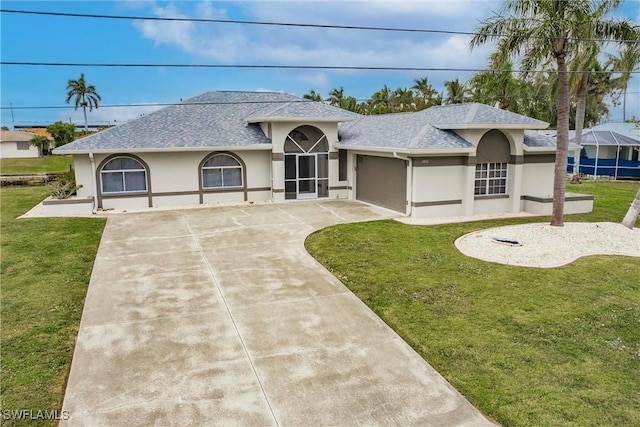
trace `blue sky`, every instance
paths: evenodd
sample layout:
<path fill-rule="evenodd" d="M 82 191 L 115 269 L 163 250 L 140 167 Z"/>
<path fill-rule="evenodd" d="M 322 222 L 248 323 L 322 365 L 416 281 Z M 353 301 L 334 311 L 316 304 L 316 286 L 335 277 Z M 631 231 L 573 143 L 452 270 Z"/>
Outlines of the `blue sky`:
<path fill-rule="evenodd" d="M 223 24 L 96 19 L 24 15 L 1 13 L 1 55 L 3 61 L 137 63 L 319 65 L 457 68 L 483 68 L 492 47 L 486 46 L 471 52 L 468 47 L 469 37 L 461 35 L 419 34 L 329 29 L 292 28 Z M 385 84 L 392 88 L 412 86 L 414 79 L 426 76 L 437 90 L 443 90 L 443 82 L 457 77 L 464 82 L 471 73 L 448 71 L 421 72 L 231 69 L 117 68 L 72 67 L 31 67 L 2 65 L 0 72 L 0 102 L 2 106 L 64 106 L 67 80 L 84 72 L 88 83 L 95 85 L 102 98 L 102 105 L 175 102 L 212 90 L 275 90 L 301 95 L 313 89 L 325 96 L 334 87 L 344 87 L 345 94 L 366 99 Z M 148 1 L 13 1 L 2 1 L 1 8 L 10 9 L 120 15 L 209 18 L 471 31 L 501 7 L 502 2 L 490 0 L 453 0 L 389 1 L 241 1 L 227 2 L 193 1 L 154 2 Z M 2 109 L 1 125 L 45 125 L 57 120 L 82 123 L 82 112 L 70 106 L 63 109 L 14 109 L 12 118 L 10 110 Z M 91 124 L 119 123 L 153 110 L 148 107 L 114 107 L 95 110 L 88 115 Z M 630 83 L 626 115 L 640 115 L 638 75 Z M 616 13 L 639 24 L 640 2 L 628 0 Z M 622 120 L 621 107 L 611 109 L 610 121 Z"/>

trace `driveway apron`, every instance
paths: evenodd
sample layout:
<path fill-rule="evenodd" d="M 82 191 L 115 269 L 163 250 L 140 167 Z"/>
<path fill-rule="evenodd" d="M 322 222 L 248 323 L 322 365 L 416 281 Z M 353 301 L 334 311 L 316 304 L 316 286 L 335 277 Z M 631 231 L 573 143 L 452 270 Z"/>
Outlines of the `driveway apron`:
<path fill-rule="evenodd" d="M 331 224 L 389 218 L 390 212 L 355 202 L 339 201 L 278 203 L 272 204 L 110 215 L 99 248 L 90 283 L 63 406 L 70 416 L 61 426 L 148 426 L 269 425 L 294 426 L 329 425 L 492 425 L 378 317 L 304 250 L 304 238 L 313 231 Z"/>

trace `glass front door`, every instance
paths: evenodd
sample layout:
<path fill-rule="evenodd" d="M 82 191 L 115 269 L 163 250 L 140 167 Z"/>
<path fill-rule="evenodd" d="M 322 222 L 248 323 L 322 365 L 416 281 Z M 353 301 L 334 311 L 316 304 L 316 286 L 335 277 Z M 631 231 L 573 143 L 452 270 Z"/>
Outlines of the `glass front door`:
<path fill-rule="evenodd" d="M 317 158 L 316 154 L 289 154 L 285 156 L 285 199 L 309 199 L 318 197 Z"/>

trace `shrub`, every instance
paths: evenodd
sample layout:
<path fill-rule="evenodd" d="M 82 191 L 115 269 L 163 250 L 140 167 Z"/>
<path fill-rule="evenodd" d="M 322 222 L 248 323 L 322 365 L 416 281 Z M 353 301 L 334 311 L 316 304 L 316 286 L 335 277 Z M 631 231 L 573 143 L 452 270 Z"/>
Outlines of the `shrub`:
<path fill-rule="evenodd" d="M 54 180 L 49 186 L 51 196 L 56 199 L 66 199 L 75 194 L 83 185 L 77 185 L 75 179 L 75 175 L 73 169 L 69 170 Z"/>

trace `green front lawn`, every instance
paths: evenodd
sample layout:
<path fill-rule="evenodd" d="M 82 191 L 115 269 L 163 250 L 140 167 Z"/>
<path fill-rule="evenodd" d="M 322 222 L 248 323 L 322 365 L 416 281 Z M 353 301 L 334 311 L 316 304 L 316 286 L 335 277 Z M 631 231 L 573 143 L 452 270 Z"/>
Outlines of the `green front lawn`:
<path fill-rule="evenodd" d="M 105 220 L 92 218 L 53 218 L 15 219 L 47 196 L 48 190 L 44 187 L 2 188 L 0 193 L 1 273 L 1 297 L 0 316 L 2 324 L 0 335 L 1 348 L 0 395 L 1 410 L 50 410 L 60 409 L 90 275 Z M 28 420 L 14 423 L 32 425 Z"/>
<path fill-rule="evenodd" d="M 568 266 L 552 269 L 514 267 L 486 262 L 461 255 L 454 246 L 454 240 L 464 234 L 481 229 L 522 222 L 548 222 L 548 217 L 429 226 L 410 226 L 391 221 L 338 225 L 316 232 L 307 239 L 306 248 L 400 335 L 438 371 L 487 416 L 506 426 L 628 426 L 640 424 L 640 259 L 620 256 L 594 256 L 581 259 Z M 596 194 L 596 204 L 593 214 L 565 216 L 565 221 L 621 221 L 638 188 L 638 183 L 612 182 L 589 182 L 578 186 L 569 186 L 568 191 Z"/>
<path fill-rule="evenodd" d="M 14 158 L 0 159 L 0 174 L 5 175 L 40 173 L 44 173 L 63 172 L 68 171 L 73 164 L 73 156 L 52 155 L 36 158 L 12 159 Z"/>

